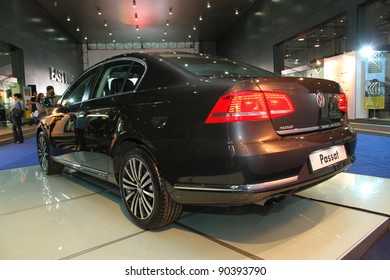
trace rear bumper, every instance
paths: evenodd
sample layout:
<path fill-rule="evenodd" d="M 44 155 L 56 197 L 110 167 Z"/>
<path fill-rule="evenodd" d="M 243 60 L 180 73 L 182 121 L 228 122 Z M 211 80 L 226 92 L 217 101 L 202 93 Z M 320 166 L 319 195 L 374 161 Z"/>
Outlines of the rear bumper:
<path fill-rule="evenodd" d="M 221 155 L 214 151 L 219 148 L 210 145 L 211 149 L 207 161 L 199 161 L 193 160 L 188 164 L 175 165 L 177 171 L 185 171 L 176 173 L 185 174 L 172 181 L 168 180 L 168 188 L 172 199 L 181 204 L 216 205 L 238 205 L 254 203 L 277 194 L 290 194 L 302 189 L 307 188 L 326 180 L 348 168 L 355 161 L 356 135 L 352 128 L 345 127 L 335 130 L 322 132 L 310 135 L 302 135 L 295 137 L 286 137 L 267 142 L 246 144 L 238 143 L 228 149 L 235 152 L 223 157 L 217 157 Z M 309 157 L 313 152 L 341 145 L 345 147 L 347 158 L 332 165 L 313 171 Z"/>
<path fill-rule="evenodd" d="M 214 205 L 225 206 L 242 205 L 256 203 L 270 197 L 277 195 L 290 195 L 297 192 L 311 187 L 327 180 L 350 167 L 355 159 L 354 157 L 350 157 L 345 161 L 329 167 L 321 171 L 324 174 L 318 175 L 308 174 L 309 167 L 305 165 L 297 176 L 266 182 L 256 184 L 234 185 L 219 185 L 197 184 L 177 184 L 173 186 L 174 190 L 171 194 L 172 199 L 181 204 L 202 205 Z"/>

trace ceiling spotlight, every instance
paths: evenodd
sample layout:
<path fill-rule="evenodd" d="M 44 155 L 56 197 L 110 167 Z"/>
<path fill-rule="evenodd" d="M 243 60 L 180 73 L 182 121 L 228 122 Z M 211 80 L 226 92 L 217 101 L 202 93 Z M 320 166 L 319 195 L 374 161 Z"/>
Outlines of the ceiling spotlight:
<path fill-rule="evenodd" d="M 302 41 L 301 42 L 305 40 L 305 38 L 303 37 L 301 38 L 299 38 L 298 41 Z"/>
<path fill-rule="evenodd" d="M 112 36 L 112 32 L 109 32 L 109 36 Z"/>
<path fill-rule="evenodd" d="M 207 8 L 211 8 L 211 6 L 210 1 L 207 1 Z"/>
<path fill-rule="evenodd" d="M 315 48 L 319 48 L 320 46 L 320 44 L 315 44 L 314 46 Z"/>
<path fill-rule="evenodd" d="M 190 33 L 188 36 L 188 38 L 191 38 L 192 37 Z"/>
<path fill-rule="evenodd" d="M 79 26 L 78 28 L 77 26 L 76 31 L 79 32 L 80 30 Z"/>
<path fill-rule="evenodd" d="M 165 38 L 162 38 L 163 43 L 165 40 Z"/>
<path fill-rule="evenodd" d="M 202 21 L 203 19 L 201 14 L 199 17 L 199 21 Z"/>
<path fill-rule="evenodd" d="M 167 31 L 165 29 L 164 34 L 165 35 L 167 35 Z"/>
<path fill-rule="evenodd" d="M 169 15 L 172 15 L 173 14 L 172 7 L 170 7 L 169 10 Z"/>
<path fill-rule="evenodd" d="M 98 7 L 98 15 L 102 15 L 102 13 L 100 9 Z"/>
<path fill-rule="evenodd" d="M 166 26 L 169 26 L 169 20 L 166 21 Z"/>
<path fill-rule="evenodd" d="M 193 30 L 196 30 L 197 29 L 195 25 L 193 26 Z"/>
<path fill-rule="evenodd" d="M 235 15 L 238 15 L 239 13 L 238 9 L 235 9 Z"/>
<path fill-rule="evenodd" d="M 139 14 L 135 13 L 135 18 L 136 22 L 138 19 L 138 15 Z"/>
<path fill-rule="evenodd" d="M 116 41 L 114 38 L 112 42 L 115 43 Z"/>
<path fill-rule="evenodd" d="M 68 22 L 72 21 L 71 20 L 70 16 L 68 16 L 67 19 Z"/>
<path fill-rule="evenodd" d="M 133 0 L 133 7 L 136 8 L 136 0 Z"/>
<path fill-rule="evenodd" d="M 138 33 L 137 37 L 139 40 L 141 38 L 139 34 Z"/>
<path fill-rule="evenodd" d="M 104 26 L 107 27 L 108 25 L 106 21 L 104 21 Z"/>
<path fill-rule="evenodd" d="M 56 7 L 58 6 L 58 2 L 57 1 L 53 1 L 53 6 Z"/>
<path fill-rule="evenodd" d="M 84 39 L 87 40 L 88 40 L 88 37 L 86 35 Z"/>
<path fill-rule="evenodd" d="M 136 30 L 139 31 L 139 25 L 137 23 L 136 28 Z"/>

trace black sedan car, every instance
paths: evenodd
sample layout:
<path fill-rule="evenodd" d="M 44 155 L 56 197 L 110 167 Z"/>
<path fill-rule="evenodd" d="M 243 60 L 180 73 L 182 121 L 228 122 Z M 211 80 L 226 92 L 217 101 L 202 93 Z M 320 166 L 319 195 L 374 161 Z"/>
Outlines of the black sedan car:
<path fill-rule="evenodd" d="M 318 79 L 283 77 L 253 66 L 223 58 L 199 54 L 177 53 L 165 53 L 151 54 L 134 53 L 113 57 L 90 68 L 72 83 L 61 98 L 53 112 L 41 121 L 37 128 L 37 142 L 40 165 L 46 174 L 59 173 L 66 166 L 114 183 L 118 184 L 124 205 L 138 226 L 145 229 L 157 228 L 173 222 L 181 215 L 182 205 L 243 205 L 252 203 L 265 204 L 278 201 L 288 195 L 321 182 L 343 171 L 353 163 L 356 144 L 356 134 L 347 121 L 347 98 L 337 82 Z"/>

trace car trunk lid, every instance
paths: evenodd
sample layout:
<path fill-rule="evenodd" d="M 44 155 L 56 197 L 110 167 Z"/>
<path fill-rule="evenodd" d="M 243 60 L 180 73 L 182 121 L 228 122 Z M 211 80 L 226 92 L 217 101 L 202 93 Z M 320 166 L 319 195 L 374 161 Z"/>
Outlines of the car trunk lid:
<path fill-rule="evenodd" d="M 287 135 L 328 129 L 341 126 L 346 120 L 346 115 L 347 107 L 345 94 L 341 90 L 339 84 L 333 81 L 320 79 L 308 78 L 276 77 L 278 78 L 265 78 L 257 80 L 257 85 L 266 96 L 276 96 L 274 95 L 284 96 L 292 104 L 287 106 L 293 106 L 293 110 L 291 110 L 286 114 L 280 114 L 270 118 L 276 132 L 280 135 Z M 277 107 L 278 100 L 273 100 L 270 102 L 267 97 L 268 107 L 272 113 L 273 102 Z"/>

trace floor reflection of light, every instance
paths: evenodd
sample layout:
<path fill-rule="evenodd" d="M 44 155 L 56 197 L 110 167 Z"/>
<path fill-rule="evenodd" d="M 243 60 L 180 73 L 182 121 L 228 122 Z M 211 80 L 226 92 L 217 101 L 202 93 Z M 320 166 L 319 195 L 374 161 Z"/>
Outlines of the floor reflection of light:
<path fill-rule="evenodd" d="M 375 193 L 379 192 L 378 191 L 377 187 L 372 184 L 368 182 L 366 182 L 362 185 L 361 185 L 360 189 L 360 193 L 364 195 L 369 195 Z"/>

